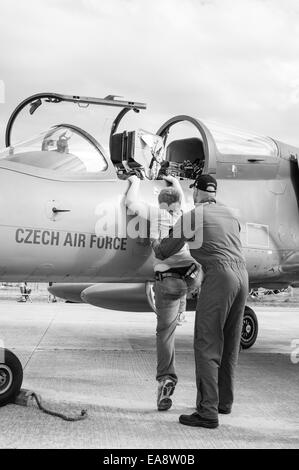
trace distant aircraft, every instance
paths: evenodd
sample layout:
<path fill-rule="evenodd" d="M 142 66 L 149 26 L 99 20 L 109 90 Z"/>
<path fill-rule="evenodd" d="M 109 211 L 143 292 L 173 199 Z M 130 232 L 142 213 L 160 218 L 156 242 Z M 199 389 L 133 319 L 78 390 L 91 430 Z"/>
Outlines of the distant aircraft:
<path fill-rule="evenodd" d="M 145 103 L 117 100 L 112 94 L 103 99 L 47 93 L 39 93 L 28 98 L 19 104 L 9 119 L 6 130 L 6 149 L 0 153 L 1 210 L 0 214 L 0 280 L 19 282 L 23 281 L 54 282 L 51 293 L 67 299 L 74 295 L 78 300 L 107 308 L 142 310 L 147 298 L 154 309 L 154 298 L 151 286 L 153 280 L 152 255 L 147 235 L 134 237 L 124 231 L 134 216 L 126 213 L 124 197 L 128 187 L 127 177 L 133 172 L 141 178 L 140 195 L 144 201 L 156 205 L 157 193 L 167 184 L 160 176 L 167 173 L 179 178 L 188 204 L 192 204 L 191 180 L 200 172 L 216 175 L 219 187 L 217 199 L 235 210 L 241 223 L 241 236 L 252 288 L 260 287 L 277 289 L 299 282 L 299 234 L 298 201 L 299 180 L 298 159 L 299 149 L 267 137 L 261 137 L 207 123 L 187 115 L 176 116 L 163 123 L 156 133 L 146 131 L 141 128 L 117 132 L 122 119 L 131 110 L 138 112 L 146 108 Z M 110 106 L 121 109 L 112 123 L 108 150 L 85 130 L 72 124 L 59 123 L 35 137 L 19 144 L 12 141 L 11 134 L 16 117 L 28 104 L 31 115 L 45 102 L 50 108 L 63 102 L 72 102 L 81 106 L 96 105 Z M 22 371 L 21 366 L 13 354 L 5 350 L 5 358 L 0 365 L 0 404 L 10 400 L 19 391 Z M 256 338 L 258 325 L 254 312 L 246 306 L 242 339 L 243 348 L 251 346 Z"/>

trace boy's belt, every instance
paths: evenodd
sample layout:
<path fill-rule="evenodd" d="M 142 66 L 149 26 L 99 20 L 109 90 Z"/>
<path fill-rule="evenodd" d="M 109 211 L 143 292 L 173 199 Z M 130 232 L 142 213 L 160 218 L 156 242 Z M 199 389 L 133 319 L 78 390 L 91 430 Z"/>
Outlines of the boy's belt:
<path fill-rule="evenodd" d="M 155 279 L 160 281 L 164 279 L 164 278 L 171 277 L 180 279 L 184 279 L 188 277 L 190 277 L 195 278 L 198 272 L 198 267 L 195 263 L 191 263 L 193 264 L 186 268 L 185 267 L 186 270 L 184 274 L 182 272 L 182 268 L 173 268 L 169 270 L 164 272 L 156 271 L 155 274 Z"/>
<path fill-rule="evenodd" d="M 170 277 L 175 278 L 182 279 L 185 277 L 175 272 L 157 272 L 159 271 L 155 272 L 155 279 L 159 281 L 161 281 L 165 278 Z"/>

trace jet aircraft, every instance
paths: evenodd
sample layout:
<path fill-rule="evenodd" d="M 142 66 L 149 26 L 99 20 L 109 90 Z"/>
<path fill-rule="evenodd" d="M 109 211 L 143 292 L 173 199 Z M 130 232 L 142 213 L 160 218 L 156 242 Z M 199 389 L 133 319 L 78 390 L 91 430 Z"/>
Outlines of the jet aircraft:
<path fill-rule="evenodd" d="M 259 287 L 278 289 L 299 282 L 299 225 L 298 212 L 299 178 L 298 161 L 299 149 L 271 138 L 233 130 L 186 115 L 177 115 L 164 122 L 156 132 L 145 130 L 141 127 L 119 131 L 119 126 L 130 111 L 138 112 L 147 108 L 144 103 L 120 100 L 112 94 L 102 99 L 40 92 L 22 101 L 13 112 L 6 127 L 5 141 L 6 147 L 0 154 L 1 209 L 0 214 L 0 279 L 7 281 L 53 282 L 52 293 L 68 300 L 85 302 L 106 308 L 142 311 L 148 309 L 146 302 L 154 309 L 152 256 L 147 229 L 133 236 L 127 229 L 135 217 L 126 210 L 124 199 L 129 185 L 127 179 L 133 172 L 141 178 L 140 197 L 149 204 L 156 205 L 158 192 L 166 185 L 162 174 L 171 174 L 179 179 L 188 205 L 192 206 L 192 191 L 188 188 L 198 173 L 215 175 L 218 181 L 218 200 L 235 210 L 240 220 L 242 242 L 252 289 Z M 61 103 L 75 103 L 81 107 L 92 105 L 120 109 L 112 123 L 108 141 L 106 146 L 83 128 L 73 124 L 59 123 L 20 143 L 12 141 L 12 131 L 17 117 L 28 105 L 31 116 L 42 106 L 58 107 L 57 116 Z M 4 357 L 0 361 L 0 405 L 13 399 L 20 389 L 22 381 L 22 367 L 16 355 L 3 348 Z M 258 326 L 255 314 L 247 305 L 244 314 L 242 345 L 245 349 L 253 345 L 257 335 Z M 189 301 L 189 308 L 196 308 L 194 295 Z"/>

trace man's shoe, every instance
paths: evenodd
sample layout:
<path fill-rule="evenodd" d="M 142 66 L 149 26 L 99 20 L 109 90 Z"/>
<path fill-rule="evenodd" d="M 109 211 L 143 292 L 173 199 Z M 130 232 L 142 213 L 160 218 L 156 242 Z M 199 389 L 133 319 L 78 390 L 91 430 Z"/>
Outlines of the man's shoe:
<path fill-rule="evenodd" d="M 197 427 L 212 428 L 217 428 L 219 424 L 218 420 L 216 419 L 207 419 L 202 417 L 196 412 L 190 415 L 181 415 L 179 418 L 179 422 L 182 424 L 189 426 Z"/>
<path fill-rule="evenodd" d="M 229 414 L 231 413 L 231 409 L 228 409 L 218 408 L 218 413 L 223 414 Z"/>
<path fill-rule="evenodd" d="M 175 388 L 175 382 L 170 379 L 166 379 L 159 382 L 158 389 L 157 402 L 157 406 L 159 411 L 165 411 L 169 409 L 172 405 L 172 401 L 170 397 L 173 393 Z"/>

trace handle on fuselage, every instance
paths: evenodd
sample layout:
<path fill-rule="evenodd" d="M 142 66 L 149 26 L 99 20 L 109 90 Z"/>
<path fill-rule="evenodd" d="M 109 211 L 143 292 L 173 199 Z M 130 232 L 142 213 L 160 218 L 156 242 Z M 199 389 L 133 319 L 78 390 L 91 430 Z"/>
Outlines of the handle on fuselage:
<path fill-rule="evenodd" d="M 56 214 L 57 213 L 65 212 L 69 212 L 72 210 L 62 209 L 58 209 L 55 207 L 53 207 L 52 210 L 52 212 Z"/>

